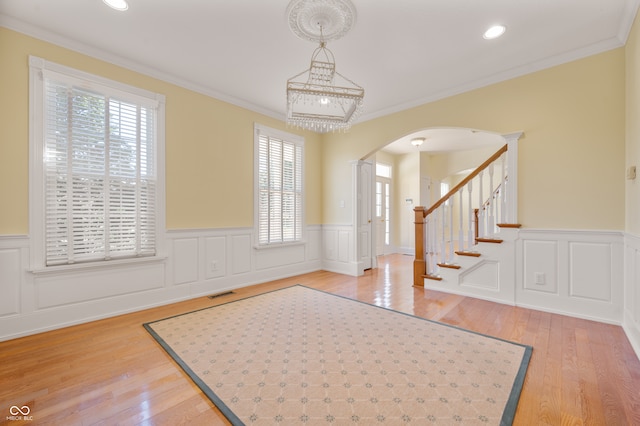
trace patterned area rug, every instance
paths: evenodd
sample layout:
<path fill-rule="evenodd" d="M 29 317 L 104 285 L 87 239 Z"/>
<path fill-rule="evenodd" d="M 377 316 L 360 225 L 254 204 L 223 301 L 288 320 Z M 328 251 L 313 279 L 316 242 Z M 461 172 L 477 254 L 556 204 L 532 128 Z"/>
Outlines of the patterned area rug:
<path fill-rule="evenodd" d="M 297 285 L 267 293 L 146 324 L 144 326 L 234 425 L 311 425 L 442 424 L 487 425 L 512 424 L 532 348 Z"/>

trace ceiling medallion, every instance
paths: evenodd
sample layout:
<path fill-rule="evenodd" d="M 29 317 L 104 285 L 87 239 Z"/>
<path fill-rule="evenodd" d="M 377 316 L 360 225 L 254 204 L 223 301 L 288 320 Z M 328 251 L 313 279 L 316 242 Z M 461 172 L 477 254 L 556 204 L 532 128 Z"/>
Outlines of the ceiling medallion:
<path fill-rule="evenodd" d="M 319 47 L 312 54 L 310 67 L 287 80 L 287 124 L 318 132 L 347 130 L 360 111 L 363 103 L 364 89 L 349 79 L 337 72 L 333 54 L 326 46 L 327 40 L 335 40 L 345 35 L 355 23 L 355 9 L 349 0 L 292 0 L 287 10 L 291 30 L 300 38 L 319 43 Z"/>
<path fill-rule="evenodd" d="M 352 28 L 355 23 L 356 17 L 356 10 L 350 0 L 292 0 L 287 9 L 288 20 L 290 28 L 295 35 L 304 40 L 315 42 L 336 40 L 342 37 Z"/>

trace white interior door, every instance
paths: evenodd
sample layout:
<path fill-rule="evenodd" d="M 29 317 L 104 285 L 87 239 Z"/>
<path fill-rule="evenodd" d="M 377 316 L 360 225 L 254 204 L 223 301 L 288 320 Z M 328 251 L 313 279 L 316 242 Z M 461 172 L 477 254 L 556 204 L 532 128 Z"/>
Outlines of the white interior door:
<path fill-rule="evenodd" d="M 360 177 L 358 199 L 359 206 L 358 209 L 359 214 L 358 221 L 358 232 L 360 260 L 364 270 L 374 267 L 373 255 L 372 220 L 372 202 L 371 202 L 373 178 L 373 164 L 370 162 L 363 162 L 360 167 Z"/>
<path fill-rule="evenodd" d="M 382 255 L 391 253 L 391 230 L 390 226 L 391 212 L 390 206 L 391 194 L 391 179 L 378 176 L 375 182 L 375 212 L 376 234 L 376 253 Z"/>

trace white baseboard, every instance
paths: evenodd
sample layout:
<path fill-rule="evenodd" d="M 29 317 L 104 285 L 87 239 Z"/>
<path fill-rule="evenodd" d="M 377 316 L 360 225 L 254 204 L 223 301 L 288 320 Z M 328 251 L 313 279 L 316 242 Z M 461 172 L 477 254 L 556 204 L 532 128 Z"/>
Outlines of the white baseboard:
<path fill-rule="evenodd" d="M 321 269 L 330 272 L 338 273 L 346 275 L 354 276 L 358 276 L 362 275 L 363 267 L 362 262 L 341 262 L 333 260 L 323 260 Z"/>
<path fill-rule="evenodd" d="M 625 311 L 625 319 L 622 325 L 626 335 L 639 359 L 640 359 L 640 324 L 636 323 L 631 317 L 631 313 Z"/>

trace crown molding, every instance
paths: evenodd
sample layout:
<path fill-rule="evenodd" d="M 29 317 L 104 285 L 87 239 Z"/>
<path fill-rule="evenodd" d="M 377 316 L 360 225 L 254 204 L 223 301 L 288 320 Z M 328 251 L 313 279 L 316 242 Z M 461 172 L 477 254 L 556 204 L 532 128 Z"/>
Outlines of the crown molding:
<path fill-rule="evenodd" d="M 464 84 L 448 88 L 434 93 L 428 96 L 377 111 L 369 114 L 365 113 L 361 114 L 360 118 L 354 125 L 367 121 L 396 113 L 477 89 L 550 68 L 618 48 L 625 45 L 618 37 L 613 37 L 597 43 L 557 55 L 549 57 L 520 66 L 495 74 L 470 81 Z M 629 0 L 637 3 L 640 0 Z"/>
<path fill-rule="evenodd" d="M 284 114 L 264 108 L 249 102 L 195 83 L 179 77 L 139 63 L 110 52 L 93 47 L 83 43 L 40 28 L 0 13 L 0 26 L 23 34 L 76 52 L 165 82 L 178 86 L 191 91 L 211 97 L 216 99 L 282 121 L 286 120 Z"/>

